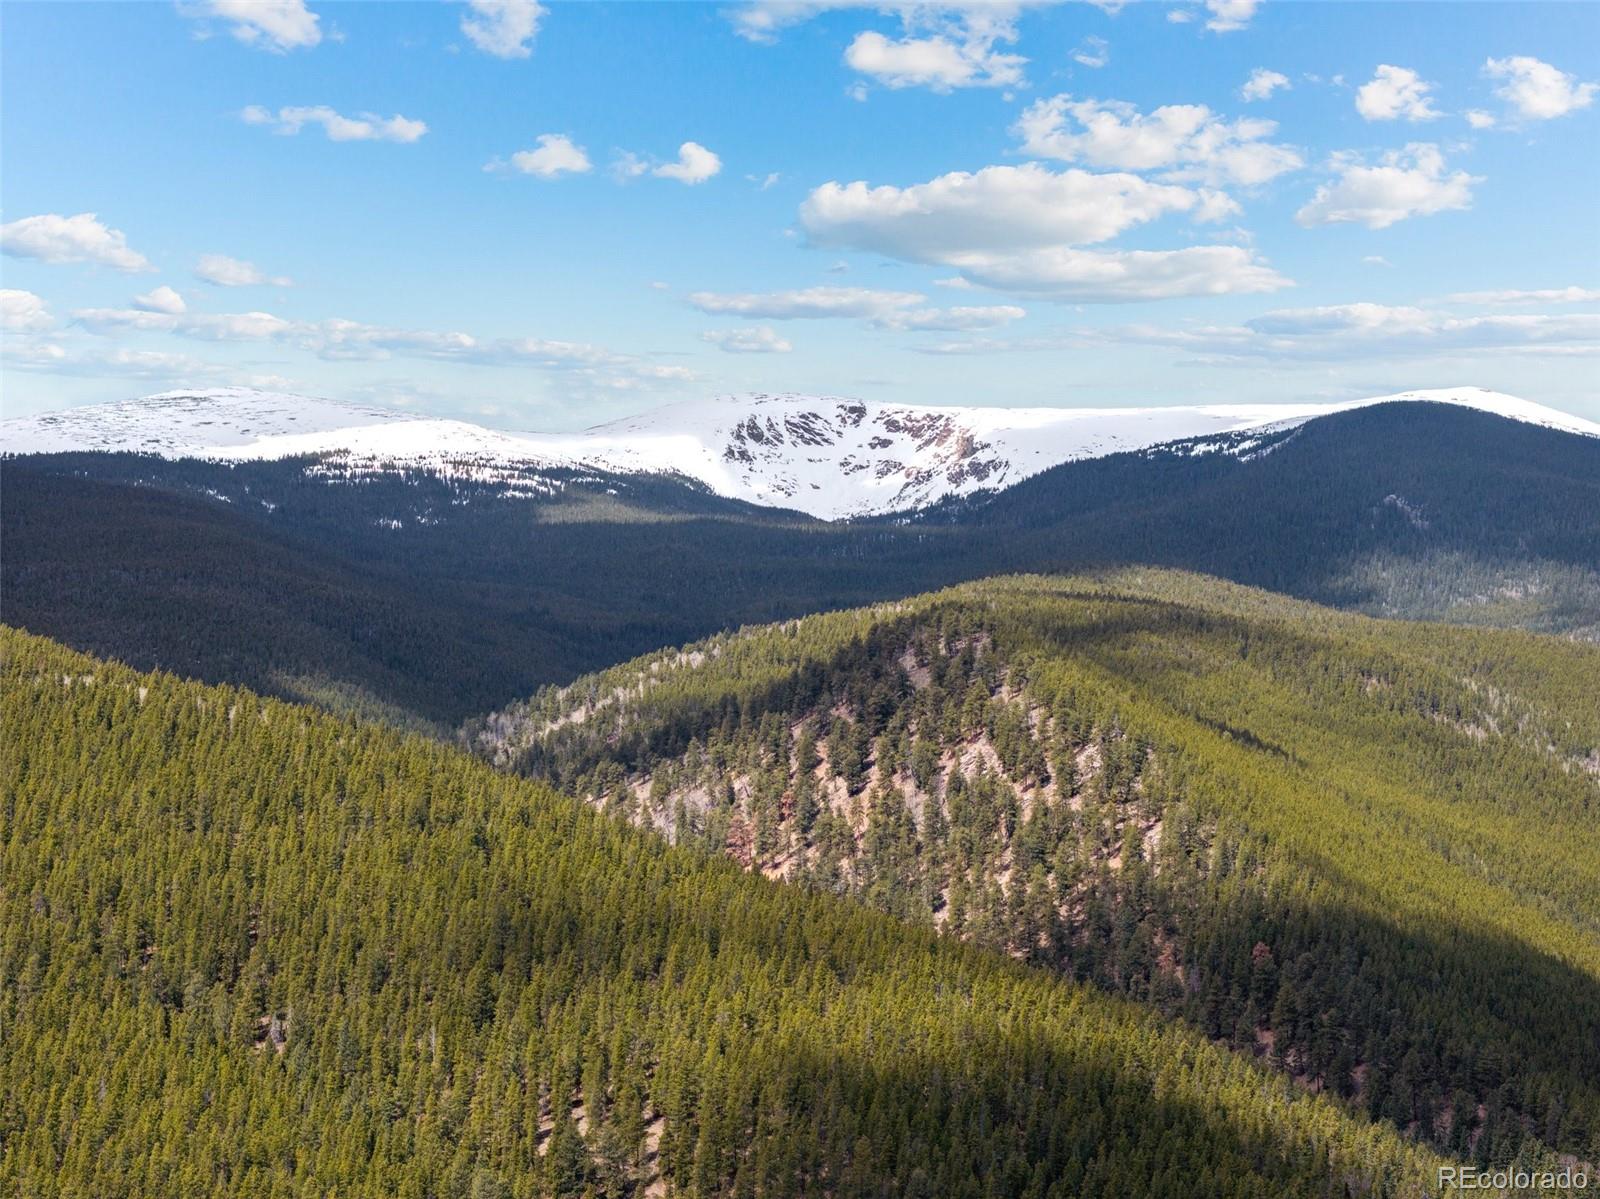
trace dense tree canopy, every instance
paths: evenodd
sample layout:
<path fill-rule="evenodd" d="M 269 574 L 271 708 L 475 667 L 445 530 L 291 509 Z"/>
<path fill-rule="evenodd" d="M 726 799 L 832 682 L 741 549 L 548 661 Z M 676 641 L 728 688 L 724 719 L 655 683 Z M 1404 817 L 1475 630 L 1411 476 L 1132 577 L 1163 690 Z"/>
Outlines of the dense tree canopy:
<path fill-rule="evenodd" d="M 1426 1195 L 1435 1158 L 1397 1136 L 1140 1007 L 814 891 L 757 879 L 719 858 L 680 848 L 437 744 L 230 689 L 135 673 L 7 629 L 0 706 L 6 732 L 0 761 L 0 1188 L 18 1196 L 561 1196 L 666 1193 L 688 1196 L 1260 1196 Z"/>
<path fill-rule="evenodd" d="M 997 579 L 914 600 L 743 631 L 620 666 L 473 724 L 468 735 L 481 752 L 670 835 L 726 852 L 748 866 L 845 894 L 1137 999 L 1444 1149 L 1489 1162 L 1546 1147 L 1600 1159 L 1600 650 L 1548 638 L 1366 620 L 1193 576 L 1132 571 L 1104 579 Z"/>

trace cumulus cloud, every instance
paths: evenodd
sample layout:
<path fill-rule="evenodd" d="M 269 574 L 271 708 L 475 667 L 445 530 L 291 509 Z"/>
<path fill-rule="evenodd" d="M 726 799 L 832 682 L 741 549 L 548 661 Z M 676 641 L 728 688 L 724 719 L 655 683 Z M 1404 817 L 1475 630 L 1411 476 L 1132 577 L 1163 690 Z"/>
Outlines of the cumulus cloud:
<path fill-rule="evenodd" d="M 727 12 L 737 33 L 750 41 L 771 45 L 783 29 L 808 21 L 822 13 L 840 9 L 862 9 L 887 14 L 899 19 L 898 37 L 872 29 L 856 35 L 844 54 L 849 67 L 890 88 L 921 86 L 943 93 L 957 88 L 1023 86 L 1026 58 L 998 48 L 1016 42 L 1016 15 L 1023 7 L 1055 0 L 768 0 L 735 6 Z"/>
<path fill-rule="evenodd" d="M 1058 172 L 1033 163 L 1016 166 L 988 166 L 976 172 L 951 172 L 924 183 L 903 187 L 830 182 L 813 189 L 800 209 L 800 223 L 814 244 L 868 250 L 911 261 L 950 262 L 973 254 L 1105 241 L 1133 227 L 1165 215 L 1192 209 L 1199 199 L 1189 188 L 1149 181 L 1128 173 L 1098 174 L 1075 169 Z"/>
<path fill-rule="evenodd" d="M 1246 118 L 1230 122 L 1215 115 L 1204 105 L 1166 105 L 1144 115 L 1131 103 L 1059 96 L 1035 102 L 1024 111 L 1015 128 L 1026 154 L 1123 170 L 1164 171 L 1169 178 L 1202 180 L 1216 187 L 1227 183 L 1254 187 L 1304 165 L 1294 148 L 1265 141 L 1278 129 L 1274 121 Z"/>
<path fill-rule="evenodd" d="M 858 35 L 846 50 L 845 61 L 853 69 L 891 88 L 925 86 L 937 92 L 947 92 L 955 88 L 1013 86 L 1022 81 L 1022 69 L 1027 59 L 995 50 L 992 39 L 957 41 L 944 36 L 912 37 L 893 40 L 875 31 L 865 31 Z"/>
<path fill-rule="evenodd" d="M 169 286 L 162 285 L 149 292 L 135 297 L 133 301 L 133 307 L 144 311 L 176 315 L 184 313 L 187 306 L 180 293 Z"/>
<path fill-rule="evenodd" d="M 53 323 L 44 300 L 32 292 L 15 289 L 0 289 L 0 328 L 10 332 L 34 332 L 50 327 Z"/>
<path fill-rule="evenodd" d="M 1512 56 L 1505 58 L 1488 58 L 1484 67 L 1485 74 L 1502 82 L 1495 93 L 1510 105 L 1521 118 L 1529 120 L 1553 119 L 1590 106 L 1600 86 L 1593 82 L 1579 82 L 1574 76 L 1536 58 L 1528 56 Z"/>
<path fill-rule="evenodd" d="M 1259 5 L 1260 0 L 1205 0 L 1205 7 L 1210 15 L 1206 23 L 1206 28 L 1215 32 L 1233 32 L 1247 27 Z"/>
<path fill-rule="evenodd" d="M 769 326 L 754 326 L 756 327 L 702 332 L 701 339 L 727 352 L 734 353 L 789 353 L 794 347 Z"/>
<path fill-rule="evenodd" d="M 1473 109 L 1464 113 L 1465 117 L 1471 127 L 1476 130 L 1482 130 L 1495 127 L 1497 123 L 1496 116 L 1484 110 Z"/>
<path fill-rule="evenodd" d="M 1335 155 L 1330 164 L 1338 177 L 1331 183 L 1320 186 L 1313 198 L 1296 213 L 1296 221 L 1304 227 L 1337 223 L 1359 223 L 1378 230 L 1412 217 L 1471 207 L 1473 186 L 1483 180 L 1461 171 L 1448 172 L 1441 150 L 1431 143 L 1413 143 L 1402 149 L 1385 153 L 1378 165 L 1367 165 L 1359 156 L 1348 154 Z"/>
<path fill-rule="evenodd" d="M 568 136 L 561 134 L 543 134 L 536 137 L 536 148 L 513 153 L 508 164 L 497 159 L 486 165 L 485 170 L 497 171 L 507 169 L 544 179 L 554 179 L 563 174 L 580 174 L 592 171 L 592 164 L 584 148 L 572 142 Z"/>
<path fill-rule="evenodd" d="M 654 177 L 674 179 L 689 185 L 697 185 L 717 175 L 723 166 L 718 155 L 698 143 L 690 141 L 681 144 L 677 161 L 661 163 L 628 151 L 617 151 L 610 168 L 612 176 L 621 183 L 647 175 Z"/>
<path fill-rule="evenodd" d="M 1418 357 L 1442 354 L 1507 353 L 1564 356 L 1600 353 L 1600 314 L 1453 316 L 1417 307 L 1358 303 L 1342 305 L 1273 311 L 1237 326 L 1206 326 L 1175 328 L 1135 326 L 1100 333 L 1105 339 L 1185 349 L 1216 359 L 1357 360 L 1374 357 Z"/>
<path fill-rule="evenodd" d="M 1169 251 L 1090 251 L 1078 247 L 1106 241 L 1131 228 L 1173 213 L 1192 213 L 1208 204 L 1199 192 L 1125 173 L 1099 174 L 1077 170 L 1053 172 L 1037 163 L 1018 166 L 991 166 L 975 173 L 955 172 L 907 188 L 831 182 L 813 190 L 800 209 L 800 222 L 813 244 L 875 252 L 905 261 L 954 267 L 970 282 L 1005 290 L 1064 299 L 1111 302 L 1176 296 L 1274 290 L 1289 283 L 1240 246 L 1201 246 Z"/>
<path fill-rule="evenodd" d="M 695 185 L 705 182 L 719 173 L 722 165 L 719 156 L 699 143 L 687 140 L 680 147 L 677 161 L 656 166 L 651 172 L 656 177 L 673 179 L 688 185 Z"/>
<path fill-rule="evenodd" d="M 1600 303 L 1600 289 L 1570 286 L 1563 288 L 1524 290 L 1510 289 L 1455 293 L 1444 298 L 1450 303 L 1476 305 L 1503 305 L 1537 303 Z"/>
<path fill-rule="evenodd" d="M 10 256 L 36 259 L 48 263 L 96 263 L 130 273 L 150 271 L 156 269 L 145 257 L 129 247 L 125 234 L 100 222 L 95 213 L 82 213 L 69 217 L 58 214 L 45 214 L 23 218 L 0 226 L 0 250 Z"/>
<path fill-rule="evenodd" d="M 460 22 L 461 30 L 475 47 L 486 54 L 505 59 L 524 59 L 531 55 L 533 42 L 546 9 L 534 0 L 468 0 L 468 12 Z"/>
<path fill-rule="evenodd" d="M 1240 98 L 1248 102 L 1267 100 L 1277 90 L 1289 90 L 1292 85 L 1286 76 L 1278 72 L 1263 68 L 1256 68 L 1239 92 Z"/>
<path fill-rule="evenodd" d="M 1198 202 L 1193 212 L 1192 218 L 1196 224 L 1215 224 L 1242 214 L 1242 207 L 1230 196 L 1224 192 L 1202 188 L 1197 191 Z"/>
<path fill-rule="evenodd" d="M 253 263 L 218 254 L 206 254 L 201 256 L 193 272 L 202 281 L 218 286 L 231 287 L 268 285 L 278 287 L 291 286 L 292 282 L 289 278 L 281 276 L 269 276 Z"/>
<path fill-rule="evenodd" d="M 1430 94 L 1433 85 L 1422 80 L 1416 71 L 1406 68 L 1385 64 L 1377 68 L 1373 79 L 1356 91 L 1355 104 L 1358 113 L 1369 122 L 1402 119 L 1415 122 L 1435 119 L 1443 115 L 1431 106 Z"/>
<path fill-rule="evenodd" d="M 246 123 L 271 127 L 275 133 L 286 136 L 296 135 L 308 125 L 321 125 L 328 139 L 337 142 L 374 140 L 408 144 L 418 141 L 429 129 L 425 122 L 396 115 L 386 118 L 370 113 L 362 113 L 355 117 L 346 117 L 326 105 L 285 107 L 273 112 L 261 106 L 251 105 L 242 110 L 240 116 Z"/>
<path fill-rule="evenodd" d="M 193 18 L 212 18 L 228 22 L 233 36 L 243 44 L 279 53 L 289 50 L 316 46 L 323 39 L 318 15 L 310 11 L 303 0 L 198 0 L 198 2 L 180 5 L 180 11 Z"/>

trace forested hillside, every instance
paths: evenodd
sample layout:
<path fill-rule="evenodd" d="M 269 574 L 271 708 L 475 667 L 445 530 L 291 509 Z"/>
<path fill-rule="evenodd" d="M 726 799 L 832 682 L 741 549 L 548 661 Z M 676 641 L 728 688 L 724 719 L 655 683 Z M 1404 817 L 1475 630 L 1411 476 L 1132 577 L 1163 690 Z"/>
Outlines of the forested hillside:
<path fill-rule="evenodd" d="M 722 851 L 750 869 L 807 882 L 1132 998 L 1441 1149 L 1486 1162 L 1549 1149 L 1600 1160 L 1600 649 L 1546 637 L 1368 620 L 1193 576 L 1147 570 L 1094 578 L 992 580 L 917 599 L 738 632 L 615 667 L 471 725 L 467 735 L 480 752 L 682 841 Z"/>
<path fill-rule="evenodd" d="M 1600 614 L 1600 441 L 1436 404 L 1395 404 L 1323 418 L 1234 454 L 1193 446 L 1065 464 L 983 502 L 882 521 L 832 524 L 717 498 L 676 478 L 547 471 L 512 485 L 417 473 L 330 480 L 309 460 L 224 464 L 85 454 L 9 459 L 0 475 L 0 531 L 6 544 L 4 619 L 94 653 L 393 720 L 448 727 L 556 681 L 730 627 L 871 602 L 1007 571 L 1159 564 L 1190 568 L 1374 614 L 1510 625 L 1595 637 Z"/>
<path fill-rule="evenodd" d="M 956 502 L 922 515 L 925 521 L 949 520 L 1004 545 L 1011 570 L 1070 569 L 1090 565 L 1144 564 L 1180 567 L 1375 615 L 1530 628 L 1600 638 L 1600 439 L 1570 435 L 1480 413 L 1430 404 L 1388 404 L 1323 418 L 1275 435 L 1242 434 L 1053 468 L 983 501 Z"/>
<path fill-rule="evenodd" d="M 6 629 L 0 708 L 0 1186 L 8 1195 L 422 1197 L 835 1195 L 840 1197 L 1425 1196 L 1436 1157 L 1140 1007 L 814 891 L 777 885 L 613 820 L 439 744 L 228 689 L 136 673 Z"/>

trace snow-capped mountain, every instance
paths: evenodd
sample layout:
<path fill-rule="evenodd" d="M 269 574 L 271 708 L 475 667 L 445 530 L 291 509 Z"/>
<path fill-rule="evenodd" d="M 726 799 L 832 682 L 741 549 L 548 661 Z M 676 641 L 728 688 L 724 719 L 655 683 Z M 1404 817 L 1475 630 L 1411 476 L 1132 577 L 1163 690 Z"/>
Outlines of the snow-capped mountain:
<path fill-rule="evenodd" d="M 554 468 L 681 474 L 724 496 L 834 519 L 922 507 L 948 497 L 1003 488 L 1059 463 L 1199 438 L 1230 435 L 1230 449 L 1241 450 L 1238 433 L 1281 430 L 1327 414 L 1390 401 L 1427 401 L 1454 404 L 1575 433 L 1600 436 L 1600 425 L 1515 397 L 1476 388 L 1452 388 L 1320 404 L 1241 404 L 1130 408 L 1008 408 L 911 406 L 795 394 L 728 396 L 670 406 L 573 434 L 519 433 L 330 400 L 239 389 L 170 392 L 129 401 L 0 422 L 0 452 L 15 454 L 108 450 L 216 460 L 270 460 L 316 454 L 319 472 L 342 476 L 402 468 L 491 481 L 526 478 L 528 472 Z"/>

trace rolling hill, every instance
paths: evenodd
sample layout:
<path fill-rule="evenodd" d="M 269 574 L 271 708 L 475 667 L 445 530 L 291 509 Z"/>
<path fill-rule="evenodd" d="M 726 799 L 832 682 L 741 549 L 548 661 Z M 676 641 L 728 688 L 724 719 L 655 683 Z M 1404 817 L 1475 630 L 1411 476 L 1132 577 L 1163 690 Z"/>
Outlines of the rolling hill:
<path fill-rule="evenodd" d="M 0 629 L 3 805 L 0 840 L 0 1188 L 19 1195 L 606 1197 L 662 1195 L 1041 1197 L 1215 1196 L 1228 1199 L 1428 1195 L 1439 1157 L 1140 1007 L 827 896 L 754 878 L 727 862 L 661 841 L 435 743 L 229 689 L 136 672 Z"/>
<path fill-rule="evenodd" d="M 541 694 L 469 726 L 469 743 L 490 760 L 580 794 L 605 810 L 731 857 L 750 870 L 838 893 L 1132 998 L 1447 1151 L 1491 1161 L 1546 1150 L 1600 1157 L 1600 703 L 1600 649 L 1526 634 L 1373 621 L 1190 575 L 1130 570 L 1101 578 L 1002 578 L 874 607 L 743 630 L 648 656 Z"/>

